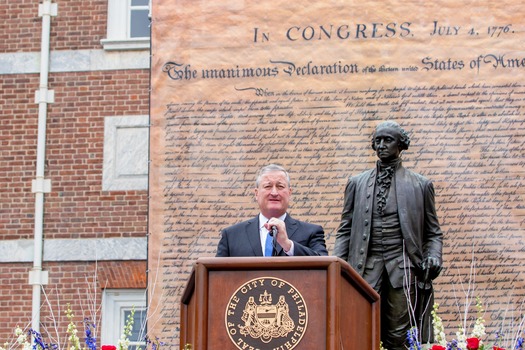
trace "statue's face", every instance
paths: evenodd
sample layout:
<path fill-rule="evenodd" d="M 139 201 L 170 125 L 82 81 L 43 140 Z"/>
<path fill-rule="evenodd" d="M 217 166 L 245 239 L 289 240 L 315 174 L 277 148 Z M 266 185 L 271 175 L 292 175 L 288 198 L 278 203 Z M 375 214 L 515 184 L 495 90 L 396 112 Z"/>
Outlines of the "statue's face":
<path fill-rule="evenodd" d="M 387 126 L 388 127 L 382 127 L 376 130 L 374 140 L 374 146 L 378 157 L 381 161 L 386 162 L 396 159 L 400 156 L 401 151 L 399 145 L 400 136 L 398 131 L 395 128 Z"/>

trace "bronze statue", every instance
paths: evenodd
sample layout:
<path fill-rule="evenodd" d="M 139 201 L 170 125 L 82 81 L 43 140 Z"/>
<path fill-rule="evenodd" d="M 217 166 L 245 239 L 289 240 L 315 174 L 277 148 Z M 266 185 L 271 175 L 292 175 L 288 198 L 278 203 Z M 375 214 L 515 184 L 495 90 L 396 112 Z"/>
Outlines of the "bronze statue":
<path fill-rule="evenodd" d="M 379 159 L 374 168 L 349 178 L 345 190 L 343 211 L 335 242 L 334 254 L 349 263 L 381 296 L 381 339 L 385 348 L 389 350 L 406 349 L 407 339 L 407 331 L 412 327 L 417 327 L 423 336 L 423 341 L 432 340 L 430 313 L 432 309 L 432 286 L 431 281 L 439 275 L 442 265 L 442 235 L 435 208 L 433 183 L 423 176 L 404 168 L 400 158 L 402 151 L 408 149 L 410 142 L 409 136 L 396 122 L 388 121 L 379 124 L 376 128 L 372 138 L 372 147 Z M 407 304 L 410 299 L 412 307 Z"/>

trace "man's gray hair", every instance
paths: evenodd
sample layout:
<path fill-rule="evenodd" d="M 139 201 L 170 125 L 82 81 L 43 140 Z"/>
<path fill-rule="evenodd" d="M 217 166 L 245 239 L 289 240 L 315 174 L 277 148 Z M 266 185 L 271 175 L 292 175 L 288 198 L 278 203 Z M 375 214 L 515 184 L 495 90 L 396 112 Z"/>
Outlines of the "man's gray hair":
<path fill-rule="evenodd" d="M 259 187 L 261 177 L 265 174 L 270 172 L 279 171 L 283 172 L 284 173 L 289 187 L 290 187 L 290 177 L 287 171 L 283 167 L 276 164 L 270 164 L 261 168 L 256 179 L 256 187 Z"/>

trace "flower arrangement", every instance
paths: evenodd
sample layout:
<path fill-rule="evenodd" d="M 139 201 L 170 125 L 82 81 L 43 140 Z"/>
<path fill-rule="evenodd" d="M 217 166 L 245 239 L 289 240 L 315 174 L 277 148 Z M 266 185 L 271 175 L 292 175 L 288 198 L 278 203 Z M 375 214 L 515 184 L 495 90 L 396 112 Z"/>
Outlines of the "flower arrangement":
<path fill-rule="evenodd" d="M 80 339 L 78 335 L 78 330 L 73 320 L 74 316 L 69 303 L 67 304 L 66 315 L 69 321 L 67 329 L 67 346 L 65 350 L 97 350 L 96 339 L 93 334 L 96 326 L 88 317 L 83 320 L 85 337 L 84 340 L 85 345 L 81 346 Z M 16 326 L 14 334 L 16 339 L 13 344 L 7 342 L 0 346 L 0 350 L 12 350 L 18 348 L 25 350 L 61 350 L 57 344 L 49 342 L 47 344 L 40 333 L 32 329 L 25 331 L 20 327 Z M 121 336 L 118 342 L 118 347 L 113 345 L 102 345 L 100 350 L 128 350 L 134 321 L 134 307 L 128 316 Z M 145 350 L 150 346 L 152 350 L 158 350 L 162 344 L 159 340 L 152 341 L 146 337 L 145 342 Z M 142 350 L 139 346 L 138 350 Z"/>
<path fill-rule="evenodd" d="M 473 254 L 467 288 L 460 282 L 464 296 L 463 302 L 456 299 L 456 303 L 461 314 L 459 326 L 454 339 L 448 340 L 441 317 L 439 315 L 439 303 L 434 303 L 431 312 L 434 340 L 434 344 L 422 344 L 418 326 L 416 326 L 414 311 L 410 309 L 411 322 L 412 326 L 406 333 L 406 347 L 410 350 L 525 350 L 525 340 L 524 336 L 525 330 L 525 314 L 522 315 L 519 324 L 515 324 L 515 317 L 503 319 L 510 320 L 507 324 L 503 324 L 507 321 L 502 321 L 498 331 L 495 332 L 494 340 L 487 340 L 487 335 L 485 325 L 485 311 L 480 297 L 474 297 L 475 257 Z M 476 315 L 475 319 L 469 317 L 469 313 L 474 307 L 475 304 Z M 412 285 L 408 284 L 408 288 L 405 292 L 407 296 L 407 300 L 409 305 L 411 304 L 408 291 Z M 388 350 L 380 343 L 380 350 Z M 409 275 L 411 270 L 406 270 L 404 274 Z M 460 304 L 464 309 L 460 311 Z"/>
<path fill-rule="evenodd" d="M 449 342 L 447 342 L 443 325 L 442 320 L 439 316 L 438 313 L 439 304 L 435 303 L 431 312 L 432 316 L 434 332 L 437 344 L 433 345 L 429 350 L 480 350 L 484 349 L 483 338 L 486 334 L 484 325 L 483 310 L 480 298 L 476 298 L 477 317 L 471 333 L 469 337 L 466 336 L 466 329 L 461 325 L 456 333 L 456 338 Z"/>
<path fill-rule="evenodd" d="M 407 341 L 410 350 L 509 350 L 525 350 L 525 340 L 522 335 L 522 330 L 523 321 L 519 324 L 517 336 L 505 342 L 502 331 L 497 332 L 495 341 L 490 345 L 486 344 L 484 339 L 486 335 L 484 323 L 484 311 L 480 297 L 476 297 L 476 303 L 477 317 L 470 333 L 468 336 L 464 325 L 460 325 L 456 334 L 456 338 L 449 341 L 447 341 L 444 328 L 441 317 L 438 314 L 439 304 L 435 303 L 431 312 L 434 334 L 436 343 L 432 345 L 429 344 L 423 347 L 418 340 L 418 332 L 417 327 L 411 328 L 407 333 Z"/>

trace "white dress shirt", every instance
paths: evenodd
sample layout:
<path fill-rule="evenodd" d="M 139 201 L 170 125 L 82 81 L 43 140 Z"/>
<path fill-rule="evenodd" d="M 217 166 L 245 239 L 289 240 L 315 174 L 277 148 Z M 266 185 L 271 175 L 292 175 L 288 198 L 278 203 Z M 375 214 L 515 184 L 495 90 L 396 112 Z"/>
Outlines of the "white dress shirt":
<path fill-rule="evenodd" d="M 268 231 L 264 226 L 264 224 L 268 222 L 270 218 L 266 218 L 263 214 L 259 213 L 259 220 L 260 228 L 259 226 L 261 244 L 262 248 L 263 256 L 264 256 L 265 245 L 268 233 Z M 292 256 L 294 255 L 294 244 L 292 240 L 292 244 L 291 247 L 289 251 L 284 250 L 285 254 Z M 284 221 L 286 217 L 286 213 L 284 214 L 278 218 L 279 220 Z"/>

